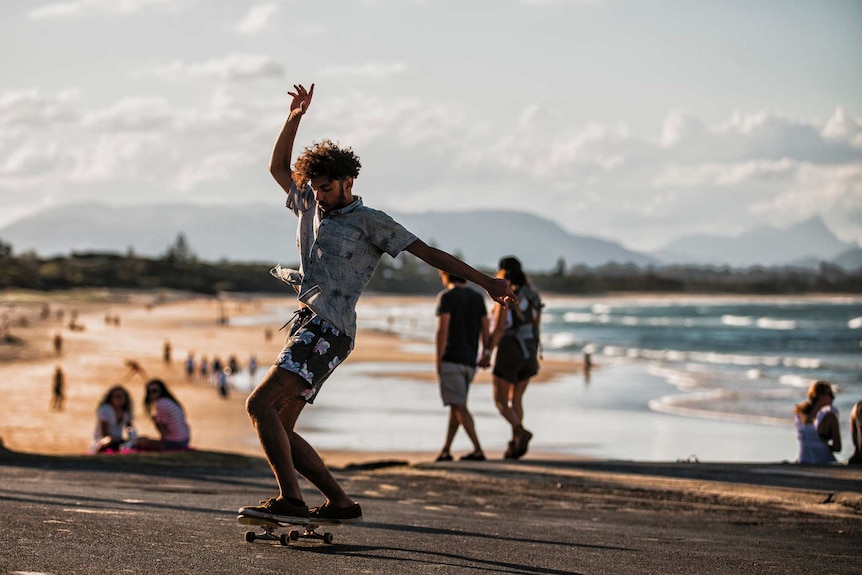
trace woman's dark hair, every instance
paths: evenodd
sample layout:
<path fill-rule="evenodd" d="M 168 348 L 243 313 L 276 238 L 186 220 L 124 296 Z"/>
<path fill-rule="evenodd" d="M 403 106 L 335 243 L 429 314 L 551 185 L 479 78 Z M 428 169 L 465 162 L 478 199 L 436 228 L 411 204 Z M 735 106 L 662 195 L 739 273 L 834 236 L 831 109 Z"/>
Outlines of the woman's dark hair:
<path fill-rule="evenodd" d="M 155 400 L 151 395 L 149 389 L 151 385 L 157 385 L 160 389 L 159 397 L 163 397 L 172 401 L 183 411 L 182 405 L 179 402 L 168 390 L 165 383 L 159 379 L 151 379 L 145 383 L 145 399 L 144 403 L 148 414 L 152 419 L 154 416 L 154 411 L 153 411 Z"/>
<path fill-rule="evenodd" d="M 826 395 L 834 397 L 834 393 L 830 383 L 828 381 L 818 380 L 808 389 L 808 400 L 795 406 L 794 413 L 806 416 L 810 415 L 820 397 Z"/>
<path fill-rule="evenodd" d="M 112 405 L 111 399 L 114 393 L 118 391 L 123 393 L 125 397 L 125 402 L 122 409 L 130 414 L 132 413 L 132 402 L 131 397 L 127 390 L 122 385 L 115 385 L 109 389 L 99 404 L 102 405 L 107 404 Z"/>
<path fill-rule="evenodd" d="M 329 139 L 314 143 L 305 149 L 294 165 L 294 179 L 297 186 L 301 188 L 313 178 L 320 177 L 326 177 L 332 180 L 342 180 L 349 177 L 354 178 L 358 177 L 361 166 L 358 156 L 353 152 L 352 148 L 341 148 Z"/>
<path fill-rule="evenodd" d="M 515 256 L 507 256 L 500 259 L 498 268 L 504 272 L 503 277 L 513 284 L 515 286 L 525 286 L 528 282 L 526 275 L 522 269 L 521 263 Z"/>

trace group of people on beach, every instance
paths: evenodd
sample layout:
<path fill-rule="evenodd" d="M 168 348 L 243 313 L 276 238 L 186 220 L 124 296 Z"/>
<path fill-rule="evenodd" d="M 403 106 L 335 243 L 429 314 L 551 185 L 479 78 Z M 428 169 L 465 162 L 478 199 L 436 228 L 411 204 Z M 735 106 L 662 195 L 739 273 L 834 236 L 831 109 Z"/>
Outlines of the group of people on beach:
<path fill-rule="evenodd" d="M 134 412 L 130 392 L 122 385 L 115 385 L 110 388 L 98 405 L 96 416 L 97 420 L 92 451 L 96 453 L 113 453 L 131 450 L 142 451 L 181 450 L 188 449 L 190 440 L 190 429 L 183 407 L 161 379 L 147 377 L 145 372 L 138 362 L 131 360 L 126 362 L 130 374 L 140 376 L 144 381 L 144 408 L 159 433 L 158 439 L 138 435 L 134 426 Z"/>

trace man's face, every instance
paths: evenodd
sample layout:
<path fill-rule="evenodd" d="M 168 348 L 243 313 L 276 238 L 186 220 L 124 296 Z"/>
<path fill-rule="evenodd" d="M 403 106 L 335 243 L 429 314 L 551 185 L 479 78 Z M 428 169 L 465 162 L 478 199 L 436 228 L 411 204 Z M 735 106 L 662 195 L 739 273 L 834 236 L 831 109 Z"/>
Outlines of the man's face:
<path fill-rule="evenodd" d="M 352 194 L 352 188 L 353 178 L 348 178 L 341 180 L 333 180 L 327 177 L 311 178 L 310 184 L 315 194 L 315 198 L 319 208 L 325 213 L 345 207 L 354 201 Z"/>

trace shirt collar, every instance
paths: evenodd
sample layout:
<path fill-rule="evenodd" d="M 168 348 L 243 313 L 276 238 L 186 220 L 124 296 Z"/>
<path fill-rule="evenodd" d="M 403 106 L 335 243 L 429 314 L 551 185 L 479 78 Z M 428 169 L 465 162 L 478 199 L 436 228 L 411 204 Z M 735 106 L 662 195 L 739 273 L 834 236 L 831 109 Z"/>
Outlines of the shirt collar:
<path fill-rule="evenodd" d="M 362 198 L 358 196 L 355 196 L 355 201 L 342 208 L 335 210 L 330 211 L 327 215 L 327 217 L 334 216 L 342 215 L 350 213 L 363 206 Z"/>

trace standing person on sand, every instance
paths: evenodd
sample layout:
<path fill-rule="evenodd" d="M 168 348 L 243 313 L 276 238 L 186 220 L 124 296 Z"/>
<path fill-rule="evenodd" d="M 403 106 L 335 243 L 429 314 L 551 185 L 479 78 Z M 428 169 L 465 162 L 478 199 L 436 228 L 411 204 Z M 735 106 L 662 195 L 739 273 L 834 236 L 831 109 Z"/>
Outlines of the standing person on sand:
<path fill-rule="evenodd" d="M 298 217 L 297 244 L 300 254 L 300 270 L 274 269 L 272 273 L 296 289 L 299 308 L 294 315 L 285 345 L 276 362 L 247 399 L 246 407 L 279 487 L 279 494 L 257 505 L 240 508 L 240 514 L 302 523 L 310 518 L 346 522 L 362 520 L 360 505 L 352 500 L 336 481 L 315 450 L 293 428 L 305 404 L 312 403 L 325 380 L 353 349 L 356 326 L 355 305 L 384 252 L 392 256 L 406 250 L 435 267 L 465 278 L 484 288 L 501 306 L 517 300 L 505 281 L 488 277 L 446 252 L 430 247 L 384 213 L 364 206 L 361 198 L 353 195 L 353 186 L 362 164 L 350 148 L 341 148 L 326 139 L 306 149 L 291 170 L 292 149 L 302 116 L 308 111 L 314 92 L 314 85 L 307 91 L 302 85 L 295 85 L 289 115 L 275 143 L 270 162 L 270 172 L 287 195 L 286 207 Z M 296 472 L 299 472 L 326 496 L 323 505 L 309 510 L 302 498 Z"/>
<path fill-rule="evenodd" d="M 54 411 L 62 411 L 65 403 L 65 376 L 62 368 L 58 365 L 55 369 L 53 380 L 52 395 L 52 399 L 51 406 Z"/>
<path fill-rule="evenodd" d="M 497 348 L 493 373 L 494 396 L 496 408 L 512 427 L 512 437 L 504 455 L 505 459 L 518 459 L 526 453 L 533 434 L 524 428 L 523 396 L 530 380 L 539 370 L 539 352 L 541 312 L 544 305 L 538 292 L 532 287 L 517 258 L 510 256 L 500 259 L 497 277 L 505 279 L 511 286 L 518 298 L 518 305 L 507 308 L 497 305 L 490 349 Z"/>
<path fill-rule="evenodd" d="M 440 271 L 441 280 L 447 289 L 438 295 L 437 306 L 438 323 L 435 340 L 436 346 L 436 366 L 443 402 L 450 410 L 446 439 L 436 461 L 452 461 L 450 450 L 459 426 L 463 426 L 474 447 L 473 451 L 460 459 L 479 461 L 486 459 L 476 432 L 473 417 L 466 407 L 469 387 L 474 378 L 479 357 L 478 352 L 480 337 L 482 342 L 483 356 L 490 356 L 489 344 L 490 340 L 489 323 L 484 299 L 478 292 L 466 286 L 464 278 Z"/>

